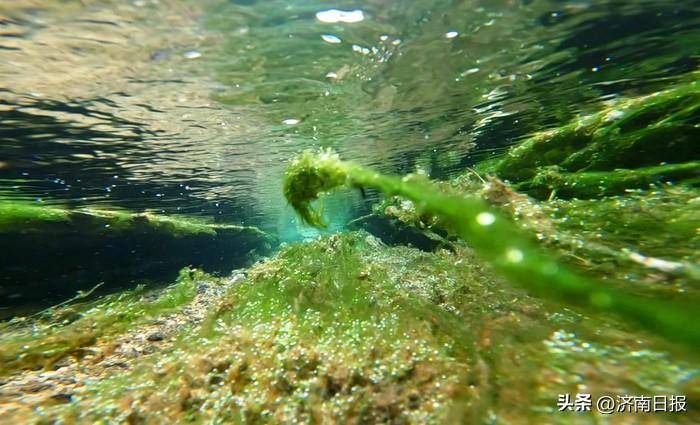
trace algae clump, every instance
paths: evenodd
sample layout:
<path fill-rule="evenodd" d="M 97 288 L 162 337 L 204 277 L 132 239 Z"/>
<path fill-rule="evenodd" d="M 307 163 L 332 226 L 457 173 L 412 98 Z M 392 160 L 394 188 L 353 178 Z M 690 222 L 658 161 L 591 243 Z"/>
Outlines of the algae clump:
<path fill-rule="evenodd" d="M 315 155 L 309 151 L 305 152 L 293 161 L 291 166 L 286 169 L 283 189 L 285 197 L 299 215 L 303 222 L 316 227 L 326 227 L 322 217 L 322 212 L 313 208 L 312 202 L 318 199 L 319 194 L 333 189 L 344 184 L 347 177 L 347 170 L 343 163 L 339 161 L 337 155 L 328 150 Z"/>

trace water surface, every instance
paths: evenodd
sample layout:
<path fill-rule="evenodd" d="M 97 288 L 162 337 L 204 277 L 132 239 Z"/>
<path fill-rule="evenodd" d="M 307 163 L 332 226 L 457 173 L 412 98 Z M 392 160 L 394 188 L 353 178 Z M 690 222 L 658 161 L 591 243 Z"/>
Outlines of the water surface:
<path fill-rule="evenodd" d="M 303 230 L 297 228 L 279 193 L 281 171 L 288 158 L 308 147 L 333 147 L 345 157 L 389 171 L 408 172 L 420 168 L 441 179 L 473 163 L 499 153 L 531 132 L 559 125 L 616 98 L 655 91 L 699 66 L 700 2 L 650 1 L 343 1 L 207 1 L 115 2 L 14 2 L 1 6 L 0 95 L 0 175 L 3 196 L 74 205 L 100 205 L 209 217 L 219 221 L 257 224 L 294 240 Z M 345 197 L 332 208 L 346 212 L 337 216 L 338 225 L 364 209 L 361 196 Z"/>

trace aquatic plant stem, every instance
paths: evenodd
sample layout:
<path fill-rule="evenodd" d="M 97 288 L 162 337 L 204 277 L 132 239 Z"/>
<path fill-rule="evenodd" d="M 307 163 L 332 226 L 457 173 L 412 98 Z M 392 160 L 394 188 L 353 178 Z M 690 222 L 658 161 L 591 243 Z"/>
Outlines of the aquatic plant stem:
<path fill-rule="evenodd" d="M 315 153 L 307 151 L 293 161 L 285 173 L 284 194 L 304 222 L 317 227 L 325 226 L 320 213 L 314 209 L 312 203 L 322 193 L 341 186 L 374 188 L 388 196 L 399 196 L 414 202 L 418 209 L 439 216 L 485 260 L 492 264 L 497 271 L 510 280 L 541 296 L 558 299 L 567 303 L 583 305 L 599 310 L 613 312 L 669 339 L 685 343 L 693 347 L 700 347 L 700 328 L 695 325 L 700 319 L 695 308 L 674 302 L 648 299 L 616 289 L 607 284 L 571 271 L 540 249 L 529 236 L 525 234 L 514 224 L 479 198 L 444 193 L 440 188 L 421 175 L 410 175 L 403 177 L 384 175 L 354 163 L 342 161 L 330 151 Z"/>
<path fill-rule="evenodd" d="M 625 193 L 629 190 L 648 188 L 650 185 L 667 181 L 682 181 L 694 183 L 700 180 L 700 161 L 692 161 L 687 163 L 675 164 L 670 164 L 632 169 L 621 169 L 609 171 L 598 171 L 567 173 L 556 166 L 545 166 L 538 169 L 537 173 L 532 179 L 515 185 L 517 190 L 541 199 L 545 199 L 553 193 L 559 198 L 571 198 L 588 199 Z"/>

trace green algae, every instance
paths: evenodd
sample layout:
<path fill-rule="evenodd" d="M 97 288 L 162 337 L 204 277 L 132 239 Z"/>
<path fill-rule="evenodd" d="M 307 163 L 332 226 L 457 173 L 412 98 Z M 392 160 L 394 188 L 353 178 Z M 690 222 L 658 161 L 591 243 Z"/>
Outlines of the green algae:
<path fill-rule="evenodd" d="M 330 150 L 316 156 L 306 153 L 295 159 L 292 165 L 285 172 L 283 192 L 285 197 L 299 215 L 303 222 L 316 227 L 325 227 L 326 225 L 322 218 L 322 211 L 313 208 L 312 203 L 317 199 L 319 194 L 343 185 L 347 178 L 347 171 Z"/>
<path fill-rule="evenodd" d="M 460 371 L 466 372 L 466 366 L 453 357 L 460 352 L 466 358 L 461 341 L 471 340 L 471 332 L 447 312 L 400 290 L 400 282 L 389 277 L 383 266 L 368 266 L 369 252 L 381 245 L 365 235 L 349 234 L 329 237 L 313 243 L 290 245 L 274 258 L 252 268 L 246 281 L 232 287 L 198 330 L 184 331 L 173 351 L 146 362 L 125 378 L 110 378 L 83 391 L 80 398 L 86 402 L 47 411 L 50 415 L 86 422 L 99 419 L 166 422 L 187 420 L 244 423 L 307 421 L 403 421 L 411 423 L 443 423 L 447 405 L 459 398 Z M 115 408 L 127 402 L 128 409 Z"/>
<path fill-rule="evenodd" d="M 571 423 L 590 419 L 555 411 L 556 394 L 584 391 L 601 394 L 683 393 L 698 401 L 697 371 L 676 364 L 664 353 L 652 352 L 642 343 L 648 336 L 633 328 L 631 334 L 615 333 L 624 323 L 601 324 L 594 319 L 577 317 L 558 305 L 559 315 L 544 327 L 543 306 L 489 274 L 471 273 L 483 265 L 465 253 L 418 254 L 413 250 L 397 248 L 381 255 L 367 255 L 375 250 L 347 235 L 289 247 L 278 258 L 264 264 L 213 313 L 201 334 L 190 335 L 187 328 L 177 349 L 145 364 L 133 374 L 90 385 L 68 409 L 38 410 L 50 422 L 58 410 L 65 418 L 87 423 L 100 421 L 151 422 L 199 421 L 240 422 L 353 422 L 494 422 Z M 555 195 L 545 210 L 560 212 L 556 238 L 564 227 L 570 232 L 618 232 L 614 239 L 634 246 L 634 235 L 647 225 L 665 232 L 664 220 L 675 217 L 669 210 L 638 221 L 632 207 L 625 216 L 626 230 L 614 228 L 621 218 L 606 222 L 605 217 L 615 213 L 620 199 L 562 200 L 558 198 L 613 195 L 667 180 L 668 167 L 647 178 L 616 183 L 630 171 L 571 172 L 537 167 L 533 178 L 556 176 L 528 189 L 526 180 L 517 188 L 543 198 Z M 221 98 L 228 103 L 264 103 L 277 121 L 287 117 L 290 102 L 296 102 L 294 111 L 306 115 L 310 102 L 317 100 L 315 111 L 298 128 L 307 135 L 345 137 L 372 120 L 354 118 L 337 123 L 338 107 L 338 99 L 325 100 L 321 93 L 328 88 L 334 97 L 363 87 L 356 80 L 342 87 L 299 78 L 301 66 L 294 68 L 283 62 L 264 68 L 276 58 L 299 58 L 301 43 L 281 54 L 271 46 L 262 60 L 235 63 L 243 70 L 229 77 L 228 85 L 250 76 L 251 69 L 268 71 L 255 74 L 261 79 L 278 79 L 271 72 L 290 74 L 295 78 L 286 85 L 263 81 L 258 87 Z M 440 58 L 459 57 L 433 42 L 428 56 L 425 42 L 403 50 L 400 62 L 390 65 L 394 84 L 410 88 L 393 96 L 376 83 L 376 102 L 401 110 L 448 97 L 457 105 L 473 104 L 482 89 L 471 83 L 469 96 L 457 97 L 466 90 L 438 82 L 452 80 L 451 68 L 433 56 L 439 48 Z M 317 195 L 349 180 L 332 166 L 317 174 L 306 164 L 309 181 L 288 191 L 302 200 L 295 207 L 306 214 L 301 217 L 312 225 L 323 225 L 322 215 L 313 205 Z M 683 255 L 694 248 L 682 240 L 693 231 L 691 204 L 684 212 L 690 217 L 671 232 L 667 248 L 657 239 L 654 252 L 644 251 L 647 255 Z M 452 22 L 462 32 L 472 32 L 462 16 L 479 12 L 468 1 L 460 6 L 465 13 L 450 13 L 440 19 L 425 19 L 430 27 L 417 37 L 428 39 Z M 288 13 L 286 8 L 266 5 L 258 17 L 273 32 L 282 33 L 277 14 Z M 420 201 L 411 206 L 419 223 L 456 229 L 450 222 L 425 212 Z M 253 29 L 251 39 L 233 41 L 240 49 L 258 52 L 272 42 Z M 435 70 L 435 84 L 425 84 L 413 69 L 416 63 Z M 330 68 L 313 48 L 304 53 L 319 59 L 311 70 L 320 76 Z M 420 123 L 433 131 L 445 126 L 441 117 Z M 578 254 L 597 252 L 585 237 L 586 245 Z M 692 413 L 678 420 L 694 423 L 698 416 Z M 480 348 L 466 353 L 459 348 L 473 344 Z M 575 320 L 593 321 L 588 330 Z M 658 167 L 651 165 L 633 169 L 637 172 Z M 586 271 L 602 272 L 586 262 Z M 417 132 L 410 137 L 423 141 L 423 133 Z M 279 99 L 286 105 L 274 108 Z M 315 187 L 310 195 L 304 187 Z M 494 43 L 484 43 L 488 51 Z"/>
<path fill-rule="evenodd" d="M 697 319 L 695 311 L 690 304 L 678 301 L 673 303 L 636 296 L 571 271 L 558 262 L 551 254 L 542 253 L 529 237 L 503 215 L 475 196 L 458 196 L 445 193 L 422 176 L 414 175 L 402 178 L 395 176 L 386 176 L 356 164 L 342 161 L 329 151 L 316 154 L 306 151 L 291 163 L 285 175 L 285 194 L 292 205 L 299 209 L 300 217 L 311 224 L 322 225 L 319 221 L 320 213 L 313 211 L 312 203 L 321 191 L 327 191 L 339 185 L 369 187 L 377 189 L 388 196 L 398 195 L 414 202 L 420 210 L 439 216 L 450 224 L 457 234 L 470 244 L 480 256 L 494 266 L 499 273 L 538 294 L 619 314 L 669 338 L 696 347 L 700 344 L 700 334 L 689 325 Z M 332 181 L 322 181 L 322 176 L 332 176 Z"/>
<path fill-rule="evenodd" d="M 665 344 L 621 321 L 582 316 L 559 305 L 542 301 L 504 282 L 466 248 L 428 253 L 405 247 L 390 248 L 365 233 L 343 233 L 285 247 L 275 256 L 248 269 L 246 278 L 229 287 L 198 327 L 183 327 L 173 347 L 140 359 L 124 375 L 89 381 L 75 391 L 73 402 L 25 410 L 13 417 L 18 420 L 57 420 L 80 423 L 109 422 L 166 423 L 182 422 L 271 423 L 311 422 L 370 423 L 452 423 L 493 421 L 518 422 L 524 418 L 541 423 L 570 423 L 576 417 L 556 411 L 557 394 L 580 391 L 582 384 L 593 394 L 617 393 L 626 394 L 667 392 L 688 395 L 693 403 L 699 395 L 698 370 L 660 350 Z M 691 412 L 669 419 L 692 423 L 698 416 Z"/>
<path fill-rule="evenodd" d="M 690 74 L 691 82 L 678 84 L 667 89 L 650 95 L 613 102 L 594 114 L 582 117 L 553 130 L 537 133 L 511 149 L 504 156 L 479 164 L 476 168 L 483 173 L 494 174 L 513 183 L 517 183 L 516 187 L 539 198 L 545 198 L 553 194 L 557 196 L 590 198 L 624 193 L 628 189 L 646 188 L 652 184 L 672 181 L 697 186 L 700 169 L 698 158 L 697 141 L 700 136 L 700 84 L 695 80 L 698 74 Z"/>
<path fill-rule="evenodd" d="M 276 243 L 276 239 L 256 227 L 215 223 L 183 217 L 92 208 L 71 208 L 9 200 L 0 202 L 0 250 L 4 251 L 0 264 L 4 272 L 0 277 L 0 298 L 10 305 L 18 305 L 18 300 L 42 302 L 46 295 L 68 298 L 77 292 L 104 281 L 104 289 L 125 288 L 130 282 L 134 284 L 146 282 L 169 283 L 177 276 L 177 271 L 186 266 L 199 267 L 209 272 L 230 273 L 233 269 L 250 264 L 256 256 L 269 252 Z"/>
<path fill-rule="evenodd" d="M 697 143 L 700 118 L 700 89 L 696 73 L 688 73 L 680 81 L 650 95 L 609 101 L 597 112 L 579 117 L 555 129 L 536 133 L 511 148 L 505 155 L 477 164 L 475 172 L 485 174 L 488 182 L 482 184 L 469 173 L 441 184 L 443 188 L 454 193 L 477 193 L 571 262 L 602 278 L 610 277 L 636 289 L 645 285 L 659 289 L 668 296 L 679 299 L 677 291 L 689 291 L 695 297 L 698 278 L 697 253 L 697 233 L 700 217 L 695 213 L 700 171 Z M 401 207 L 399 202 L 381 208 L 409 223 L 436 228 L 450 227 L 435 217 L 419 217 L 420 211 Z M 498 183 L 496 192 L 487 188 L 495 183 L 493 176 L 507 181 Z"/>
<path fill-rule="evenodd" d="M 627 190 L 625 194 L 591 199 L 563 199 L 556 197 L 544 203 L 516 191 L 513 187 L 494 177 L 488 176 L 484 179 L 471 172 L 450 180 L 433 182 L 443 191 L 459 196 L 469 193 L 479 197 L 505 215 L 526 233 L 533 235 L 541 244 L 559 255 L 562 263 L 584 269 L 586 273 L 645 296 L 676 299 L 686 302 L 699 298 L 700 270 L 697 265 L 700 245 L 697 230 L 700 220 L 697 204 L 699 195 L 696 189 L 682 185 L 676 187 L 667 185 L 650 190 Z M 449 238 L 456 232 L 448 222 L 435 215 L 420 211 L 414 203 L 396 196 L 376 204 L 370 217 L 381 223 L 394 220 L 427 238 L 442 234 Z M 378 232 L 386 232 L 387 227 L 385 223 Z M 364 223 L 374 223 L 365 218 Z"/>
<path fill-rule="evenodd" d="M 567 200 L 557 199 L 541 204 L 547 214 L 551 216 L 559 231 L 566 231 L 578 234 L 582 237 L 587 235 L 620 250 L 636 247 L 643 250 L 646 255 L 698 264 L 700 260 L 700 235 L 697 230 L 700 220 L 700 195 L 697 190 L 685 187 L 668 187 L 661 189 L 646 191 L 635 191 L 622 196 L 609 197 L 602 199 Z"/>
<path fill-rule="evenodd" d="M 79 221 L 94 221 L 96 226 L 104 227 L 103 231 L 120 232 L 125 232 L 145 227 L 177 237 L 184 237 L 190 235 L 216 235 L 217 231 L 236 230 L 253 232 L 263 236 L 263 232 L 253 227 L 240 226 L 229 224 L 215 224 L 193 218 L 160 215 L 149 213 L 134 213 L 126 211 L 89 208 L 70 209 L 54 206 L 46 206 L 24 201 L 4 201 L 0 202 L 0 232 L 12 231 L 21 227 L 28 230 L 45 223 Z"/>
<path fill-rule="evenodd" d="M 577 199 L 567 200 L 557 199 L 541 204 L 544 212 L 548 215 L 560 241 L 565 242 L 568 250 L 590 260 L 586 267 L 602 276 L 613 276 L 628 283 L 630 287 L 644 288 L 648 291 L 658 291 L 666 296 L 696 298 L 698 294 L 700 275 L 699 263 L 700 241 L 697 229 L 700 224 L 700 211 L 697 207 L 699 194 L 696 189 L 679 186 L 643 191 L 632 191 L 623 196 L 612 196 L 599 199 Z"/>
<path fill-rule="evenodd" d="M 515 189 L 531 195 L 536 198 L 541 199 L 550 197 L 571 198 L 596 198 L 621 194 L 634 189 L 645 189 L 664 182 L 677 182 L 686 183 L 697 186 L 700 181 L 700 160 L 685 163 L 660 165 L 633 169 L 619 169 L 611 171 L 567 172 L 562 172 L 560 166 L 547 166 L 539 167 L 536 175 L 530 180 L 515 185 Z"/>
<path fill-rule="evenodd" d="M 52 222 L 64 222 L 69 220 L 69 214 L 67 210 L 55 208 L 51 208 L 25 202 L 14 202 L 2 201 L 0 204 L 0 228 L 11 228 L 25 224 L 29 222 L 43 221 Z"/>
<path fill-rule="evenodd" d="M 66 356 L 77 352 L 83 347 L 94 344 L 98 338 L 112 337 L 158 316 L 165 314 L 190 301 L 195 295 L 195 282 L 205 276 L 202 272 L 185 268 L 181 270 L 177 282 L 162 292 L 154 299 L 144 286 L 105 297 L 97 301 L 48 309 L 40 313 L 33 319 L 17 318 L 2 325 L 0 340 L 0 375 L 6 375 L 17 370 L 51 366 L 56 361 Z"/>
<path fill-rule="evenodd" d="M 700 170 L 696 146 L 700 99 L 695 74 L 689 74 L 686 79 L 692 82 L 679 83 L 652 95 L 610 102 L 601 111 L 575 120 L 554 130 L 537 133 L 510 149 L 506 155 L 478 164 L 475 172 L 485 174 L 486 180 L 471 172 L 447 181 L 433 183 L 433 189 L 458 197 L 477 196 L 510 218 L 522 229 L 561 256 L 560 262 L 582 268 L 590 275 L 606 280 L 610 287 L 624 287 L 625 292 L 676 302 L 690 312 L 696 299 L 699 279 L 697 231 L 700 219 L 697 213 L 698 181 Z M 445 231 L 464 236 L 453 221 L 427 207 L 421 198 L 394 197 L 375 206 L 375 215 L 394 217 L 427 233 Z M 502 237 L 504 249 L 512 239 Z M 512 185 L 502 182 L 492 175 L 508 180 Z M 546 201 L 537 202 L 524 194 Z M 478 251 L 478 243 L 469 240 Z M 657 314 L 650 308 L 648 315 Z"/>

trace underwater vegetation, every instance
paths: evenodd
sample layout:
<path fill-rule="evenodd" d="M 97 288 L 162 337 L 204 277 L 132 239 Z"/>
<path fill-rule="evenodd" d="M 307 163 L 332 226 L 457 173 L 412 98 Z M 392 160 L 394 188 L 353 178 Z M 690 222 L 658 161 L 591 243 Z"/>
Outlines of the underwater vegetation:
<path fill-rule="evenodd" d="M 308 423 L 487 424 L 700 423 L 699 309 L 700 291 L 700 97 L 697 48 L 700 11 L 694 2 L 444 1 L 363 1 L 363 21 L 351 24 L 322 22 L 317 16 L 329 3 L 243 0 L 211 2 L 209 15 L 199 15 L 206 2 L 187 2 L 184 14 L 179 1 L 61 2 L 63 19 L 51 21 L 31 0 L 0 8 L 26 8 L 35 30 L 24 34 L 22 19 L 2 19 L 4 46 L 19 46 L 1 65 L 33 70 L 37 62 L 24 52 L 38 39 L 42 67 L 53 70 L 49 83 L 38 84 L 32 72 L 18 80 L 19 101 L 5 101 L 0 133 L 10 136 L 10 155 L 0 160 L 5 188 L 0 188 L 0 307 L 28 302 L 32 311 L 8 311 L 16 318 L 0 323 L 0 423 L 35 424 Z M 687 398 L 687 413 L 559 412 L 559 394 L 681 395 Z M 207 215 L 261 224 L 272 217 L 281 239 L 306 238 L 305 242 L 284 244 L 257 228 L 140 211 L 143 204 L 165 211 Z M 282 168 L 303 146 L 334 148 L 307 151 L 291 161 L 282 182 Z M 103 7 L 113 2 L 122 11 L 114 21 Z M 336 205 L 319 199 L 341 187 Z M 80 26 L 115 28 L 95 31 L 75 32 Z M 114 93 L 94 96 L 83 85 Z M 97 207 L 100 203 L 128 207 L 134 211 Z M 118 174 L 111 193 L 102 183 Z M 121 61 L 117 69 L 109 66 L 116 50 Z M 43 202 L 12 201 L 17 194 Z M 156 26 L 147 16 L 165 12 Z M 347 230 L 331 234 L 348 217 Z M 40 306 L 67 300 L 34 314 Z M 266 219 L 247 220 L 260 210 Z M 280 186 L 293 211 L 281 201 Z M 134 31 L 134 21 L 150 31 Z M 64 108 L 79 113 L 65 118 Z"/>
<path fill-rule="evenodd" d="M 70 208 L 7 200 L 0 203 L 0 249 L 4 253 L 0 261 L 3 273 L 0 279 L 0 299 L 4 306 L 18 300 L 37 301 L 50 297 L 54 300 L 71 296 L 78 290 L 84 290 L 102 282 L 105 288 L 126 287 L 129 282 L 158 281 L 168 283 L 174 279 L 181 268 L 190 265 L 212 272 L 228 273 L 235 268 L 250 264 L 255 256 L 267 254 L 276 243 L 275 239 L 257 228 L 230 224 L 215 224 L 196 219 L 126 211 L 89 208 Z"/>
<path fill-rule="evenodd" d="M 195 280 L 201 280 L 204 275 L 200 270 L 181 269 L 177 282 L 155 297 L 153 291 L 149 293 L 143 285 L 129 291 L 107 296 L 99 300 L 80 304 L 72 303 L 69 307 L 56 306 L 43 311 L 32 317 L 30 327 L 22 326 L 27 318 L 17 318 L 2 324 L 3 339 L 0 348 L 0 377 L 18 369 L 42 367 L 49 368 L 58 360 L 77 352 L 86 346 L 94 344 L 98 338 L 106 338 L 124 331 L 158 315 L 166 313 L 191 300 L 195 294 Z"/>
<path fill-rule="evenodd" d="M 298 212 L 303 221 L 315 226 L 324 226 L 320 213 L 313 208 L 312 203 L 322 193 L 341 186 L 374 188 L 389 196 L 399 196 L 413 202 L 420 211 L 439 216 L 482 257 L 500 273 L 538 294 L 617 313 L 635 321 L 671 339 L 678 340 L 696 348 L 700 346 L 700 332 L 690 325 L 698 320 L 697 310 L 693 305 L 680 302 L 671 303 L 635 296 L 569 270 L 557 262 L 553 256 L 542 253 L 522 231 L 499 212 L 475 196 L 447 194 L 420 175 L 410 175 L 403 178 L 381 174 L 356 164 L 342 161 L 329 150 L 317 154 L 307 151 L 291 163 L 285 175 L 284 193 L 290 203 Z"/>
<path fill-rule="evenodd" d="M 586 316 L 531 296 L 506 282 L 465 246 L 428 253 L 404 246 L 389 247 L 365 232 L 349 232 L 285 246 L 278 254 L 231 279 L 218 279 L 185 269 L 179 282 L 160 295 L 132 294 L 79 310 L 74 324 L 52 324 L 52 335 L 60 336 L 92 321 L 102 324 L 95 342 L 35 372 L 15 363 L 4 370 L 6 385 L 0 399 L 3 417 L 18 421 L 169 423 L 177 422 L 286 423 L 292 422 L 393 423 L 431 423 L 480 422 L 485 416 L 515 423 L 525 415 L 534 422 L 569 423 L 576 417 L 555 412 L 556 393 L 575 391 L 583 381 L 595 393 L 677 392 L 687 394 L 692 403 L 700 397 L 699 370 L 656 349 L 664 343 L 624 323 Z M 22 336 L 24 322 L 0 336 L 2 344 Z M 32 394 L 21 402 L 13 401 L 10 393 Z M 691 423 L 698 418 L 691 412 L 677 419 Z M 55 318 L 68 306 L 50 312 Z"/>
<path fill-rule="evenodd" d="M 678 84 L 666 90 L 642 97 L 616 101 L 595 114 L 577 119 L 566 125 L 531 136 L 502 157 L 477 165 L 477 171 L 494 174 L 513 183 L 515 188 L 539 199 L 550 197 L 569 198 L 593 198 L 624 193 L 631 189 L 643 189 L 654 183 L 670 182 L 700 186 L 700 152 L 697 142 L 700 138 L 700 85 L 696 80 L 700 74 L 694 73 L 689 75 L 691 82 Z"/>
<path fill-rule="evenodd" d="M 376 189 L 387 196 L 370 215 L 354 221 L 356 228 L 365 227 L 400 245 L 392 247 L 363 230 L 328 235 L 303 243 L 284 244 L 277 254 L 223 279 L 186 267 L 167 289 L 138 288 L 89 302 L 82 296 L 35 315 L 5 322 L 0 330 L 0 415 L 16 423 L 64 422 L 194 423 L 481 423 L 590 423 L 594 418 L 556 411 L 557 395 L 585 391 L 594 394 L 684 394 L 688 400 L 688 414 L 654 416 L 652 422 L 698 423 L 695 407 L 700 401 L 700 371 L 696 364 L 700 333 L 693 325 L 698 318 L 699 197 L 697 183 L 697 153 L 692 148 L 676 158 L 655 152 L 646 160 L 624 162 L 627 156 L 637 156 L 657 127 L 693 124 L 697 113 L 693 83 L 669 93 L 621 102 L 625 113 L 602 113 L 527 139 L 504 155 L 450 180 L 431 181 L 426 174 L 386 175 L 341 158 L 329 150 L 304 152 L 289 164 L 283 184 L 284 195 L 304 223 L 325 227 L 321 195 L 341 187 Z M 17 240 L 39 234 L 59 236 L 75 223 L 101 237 L 149 234 L 159 241 L 204 237 L 208 247 L 223 231 L 250 237 L 250 247 L 263 247 L 271 240 L 257 229 L 206 223 L 171 217 L 7 202 L 1 205 L 0 232 L 23 230 Z M 604 147 L 603 131 L 615 135 L 620 145 L 638 143 L 628 150 Z M 587 150 L 594 152 L 583 168 L 575 168 L 566 162 Z M 643 129 L 632 130 L 619 121 L 631 116 L 645 116 Z M 604 166 L 608 152 L 627 168 Z M 549 141 L 578 131 L 571 144 Z M 545 171 L 565 177 L 537 182 Z M 620 414 L 633 424 L 639 416 Z"/>

